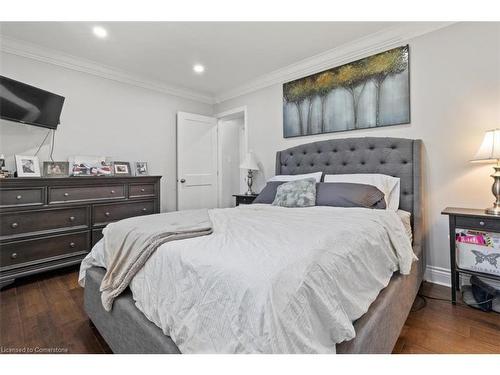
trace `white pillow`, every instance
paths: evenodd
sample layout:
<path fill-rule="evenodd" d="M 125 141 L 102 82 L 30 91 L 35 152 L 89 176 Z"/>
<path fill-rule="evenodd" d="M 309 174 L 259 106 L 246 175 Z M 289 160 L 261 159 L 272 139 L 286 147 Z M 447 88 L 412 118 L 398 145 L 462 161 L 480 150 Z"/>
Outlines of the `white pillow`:
<path fill-rule="evenodd" d="M 277 175 L 269 179 L 267 182 L 274 181 L 292 181 L 311 178 L 314 178 L 318 184 L 321 180 L 322 174 L 322 172 L 316 172 L 314 173 L 303 174 L 297 175 Z"/>
<path fill-rule="evenodd" d="M 387 209 L 397 211 L 399 207 L 400 193 L 400 179 L 398 178 L 382 174 L 326 174 L 323 182 L 335 182 L 354 183 L 365 184 L 374 186 L 384 193 L 386 205 Z"/>

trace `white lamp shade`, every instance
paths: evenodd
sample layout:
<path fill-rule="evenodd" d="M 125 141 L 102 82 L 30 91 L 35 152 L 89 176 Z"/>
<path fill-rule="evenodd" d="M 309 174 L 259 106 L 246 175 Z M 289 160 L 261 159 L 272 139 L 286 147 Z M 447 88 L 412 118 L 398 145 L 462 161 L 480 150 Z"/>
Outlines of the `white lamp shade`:
<path fill-rule="evenodd" d="M 242 169 L 253 170 L 259 170 L 259 168 L 257 162 L 253 153 L 252 152 L 248 152 L 244 160 L 240 165 L 241 170 Z"/>
<path fill-rule="evenodd" d="M 488 161 L 495 162 L 500 160 L 500 129 L 494 129 L 486 132 L 484 136 L 483 140 L 477 152 L 474 157 L 471 161 Z"/>

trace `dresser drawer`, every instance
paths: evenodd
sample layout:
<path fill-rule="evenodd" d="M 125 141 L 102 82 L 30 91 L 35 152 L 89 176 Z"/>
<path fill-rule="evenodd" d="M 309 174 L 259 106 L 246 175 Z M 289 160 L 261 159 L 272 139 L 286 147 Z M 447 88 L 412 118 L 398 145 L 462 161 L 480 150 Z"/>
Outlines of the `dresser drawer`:
<path fill-rule="evenodd" d="M 86 232 L 54 236 L 29 240 L 16 241 L 0 246 L 0 268 L 11 267 L 28 263 L 38 263 L 53 260 L 55 257 L 60 258 L 75 255 L 75 253 L 89 252 L 90 232 Z"/>
<path fill-rule="evenodd" d="M 150 214 L 154 213 L 154 208 L 155 206 L 154 201 L 141 201 L 143 202 L 125 203 L 115 203 L 111 204 L 95 205 L 93 211 L 93 225 L 103 225 L 115 221 L 131 217 Z"/>
<path fill-rule="evenodd" d="M 155 189 L 154 184 L 130 184 L 129 187 L 129 196 L 130 198 L 139 197 L 145 197 L 154 196 L 155 194 Z"/>
<path fill-rule="evenodd" d="M 500 232 L 500 220 L 481 218 L 462 216 L 456 216 L 455 223 L 457 228 L 466 229 L 488 230 L 498 232 Z"/>
<path fill-rule="evenodd" d="M 0 189 L 0 208 L 12 207 L 16 207 L 36 205 L 44 205 L 44 193 L 45 189 L 42 187 L 36 187 L 34 188 L 27 188 L 5 189 Z"/>
<path fill-rule="evenodd" d="M 92 248 L 101 238 L 102 240 L 103 236 L 102 229 L 96 229 L 92 231 Z"/>
<path fill-rule="evenodd" d="M 49 187 L 49 204 L 72 202 L 81 202 L 108 199 L 121 199 L 125 198 L 125 185 L 110 185 L 106 186 L 92 186 L 70 187 Z M 86 177 L 79 177 L 83 179 Z"/>
<path fill-rule="evenodd" d="M 87 207 L 78 207 L 76 208 L 50 209 L 31 211 L 24 211 L 12 213 L 5 213 L 0 215 L 0 238 L 3 239 L 11 237 L 16 237 L 34 233 L 55 230 L 82 229 L 87 228 L 89 221 Z"/>

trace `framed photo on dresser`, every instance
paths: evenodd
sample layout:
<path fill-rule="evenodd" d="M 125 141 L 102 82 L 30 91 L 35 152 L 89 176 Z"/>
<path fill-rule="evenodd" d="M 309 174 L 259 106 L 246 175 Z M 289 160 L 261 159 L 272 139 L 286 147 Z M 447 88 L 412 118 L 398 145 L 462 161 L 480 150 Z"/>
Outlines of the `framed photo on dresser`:
<path fill-rule="evenodd" d="M 148 171 L 148 167 L 147 162 L 141 162 L 137 161 L 139 162 L 135 162 L 135 176 L 146 176 L 149 174 Z"/>
<path fill-rule="evenodd" d="M 129 176 L 131 175 L 130 164 L 131 163 L 127 162 L 116 161 L 114 162 L 113 163 L 113 171 L 115 176 Z"/>
<path fill-rule="evenodd" d="M 43 164 L 43 177 L 50 177 L 48 178 L 57 177 L 68 177 L 69 175 L 69 162 L 65 161 L 44 161 Z"/>
<path fill-rule="evenodd" d="M 39 161 L 37 156 L 33 156 L 15 155 L 17 174 L 18 177 L 41 177 Z"/>

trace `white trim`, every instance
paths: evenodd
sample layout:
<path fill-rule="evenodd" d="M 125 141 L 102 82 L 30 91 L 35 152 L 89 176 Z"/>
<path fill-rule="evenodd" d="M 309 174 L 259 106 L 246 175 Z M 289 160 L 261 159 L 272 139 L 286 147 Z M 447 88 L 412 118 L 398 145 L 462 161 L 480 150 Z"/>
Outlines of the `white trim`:
<path fill-rule="evenodd" d="M 0 50 L 3 52 L 43 62 L 108 79 L 140 87 L 191 100 L 209 104 L 214 104 L 214 99 L 212 95 L 200 93 L 193 90 L 182 88 L 152 80 L 92 61 L 40 46 L 6 36 L 0 35 Z"/>
<path fill-rule="evenodd" d="M 424 280 L 432 283 L 441 285 L 451 287 L 451 273 L 449 269 L 440 267 L 427 265 L 426 270 L 424 276 Z M 466 274 L 460 274 L 460 285 L 469 284 L 469 276 Z M 484 278 L 484 281 L 489 284 L 497 288 L 500 288 L 500 282 L 493 280 Z"/>
<path fill-rule="evenodd" d="M 245 154 L 249 151 L 248 144 L 248 119 L 248 115 L 247 106 L 245 105 L 243 106 L 242 106 L 227 110 L 217 114 L 214 116 L 218 119 L 229 116 L 230 115 L 243 112 L 244 122 L 244 142 Z"/>
<path fill-rule="evenodd" d="M 248 153 L 248 134 L 247 107 L 246 105 L 224 111 L 219 113 L 213 116 L 217 119 L 217 128 L 218 136 L 217 134 L 218 146 L 218 195 L 218 207 L 220 208 L 221 203 L 222 199 L 222 176 L 221 172 L 222 166 L 222 151 L 220 147 L 219 128 L 221 125 L 221 120 L 226 117 L 236 114 L 242 113 L 244 121 L 243 123 L 244 137 L 244 154 Z"/>
<path fill-rule="evenodd" d="M 396 47 L 408 42 L 411 39 L 437 30 L 449 26 L 455 22 L 410 22 L 404 24 L 388 28 L 308 58 L 269 73 L 238 87 L 217 94 L 215 98 L 215 103 L 220 103 L 239 96 L 276 84 L 280 84 L 328 69 L 337 66 L 360 59 L 385 50 Z"/>
<path fill-rule="evenodd" d="M 427 265 L 426 270 L 424 276 L 424 280 L 436 284 L 443 285 L 449 287 L 451 286 L 451 278 L 450 274 L 451 274 L 450 270 L 445 268 Z"/>
<path fill-rule="evenodd" d="M 345 44 L 266 74 L 238 87 L 212 95 L 170 85 L 159 81 L 155 81 L 108 66 L 26 42 L 0 35 L 0 49 L 4 52 L 24 57 L 113 80 L 192 100 L 210 104 L 219 103 L 272 85 L 279 84 L 306 76 L 332 67 L 341 65 L 403 44 L 414 38 L 454 24 L 454 22 L 409 22 L 391 27 Z"/>

